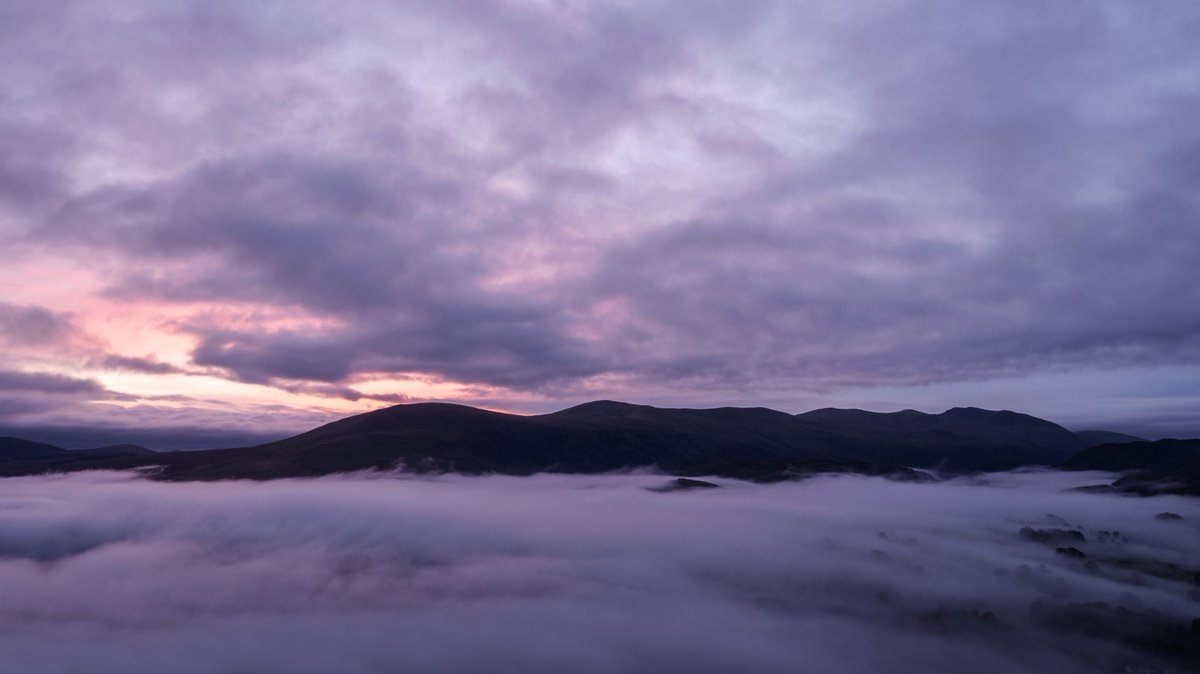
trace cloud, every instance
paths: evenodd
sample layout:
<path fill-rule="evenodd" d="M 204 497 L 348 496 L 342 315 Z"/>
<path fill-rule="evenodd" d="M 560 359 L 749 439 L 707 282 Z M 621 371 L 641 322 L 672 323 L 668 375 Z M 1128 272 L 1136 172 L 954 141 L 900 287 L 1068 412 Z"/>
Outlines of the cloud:
<path fill-rule="evenodd" d="M 25 425 L 34 420 L 60 414 L 69 416 L 93 400 L 103 400 L 116 398 L 121 396 L 108 390 L 97 380 L 44 372 L 32 372 L 0 369 L 0 427 Z M 18 432 L 10 432 L 6 429 L 5 435 L 25 436 Z"/>
<path fill-rule="evenodd" d="M 0 343 L 11 351 L 36 347 L 46 348 L 51 347 L 68 350 L 90 339 L 76 323 L 76 318 L 72 313 L 58 312 L 41 306 L 31 305 L 20 305 L 0 301 Z"/>
<path fill-rule="evenodd" d="M 53 394 L 77 394 L 86 393 L 93 394 L 103 391 L 103 387 L 97 381 L 90 379 L 83 379 L 59 374 L 10 371 L 0 371 L 0 391 L 29 391 Z"/>
<path fill-rule="evenodd" d="M 150 396 L 135 398 L 123 394 L 104 393 L 97 395 L 71 396 L 59 394 L 33 394 L 23 391 L 0 396 L 0 430 L 2 434 L 73 448 L 84 448 L 110 444 L 134 443 L 159 451 L 190 450 L 249 446 L 284 438 L 346 416 L 344 412 L 319 406 L 299 406 L 263 403 L 231 403 L 226 401 L 182 396 Z"/>
<path fill-rule="evenodd" d="M 549 308 L 511 294 L 480 289 L 481 252 L 449 250 L 459 244 L 453 228 L 445 225 L 439 201 L 458 197 L 415 167 L 388 176 L 382 167 L 331 165 L 319 158 L 290 155 L 208 166 L 188 176 L 171 193 L 158 185 L 151 194 L 117 194 L 77 205 L 79 210 L 59 223 L 53 234 L 68 243 L 83 238 L 91 244 L 123 245 L 137 234 L 139 255 L 169 261 L 208 253 L 220 259 L 220 266 L 130 276 L 108 292 L 112 297 L 177 301 L 264 301 L 296 306 L 322 320 L 321 326 L 303 329 L 241 330 L 193 322 L 183 327 L 199 338 L 191 356 L 196 365 L 224 368 L 239 380 L 264 384 L 276 379 L 342 381 L 354 372 L 375 370 L 429 372 L 469 381 L 525 386 L 596 373 L 601 368 Z M 105 233 L 92 225 L 98 218 L 114 224 Z"/>
<path fill-rule="evenodd" d="M 803 666 L 846 674 L 875 671 L 1090 672 L 1102 667 L 1175 667 L 1121 640 L 1185 623 L 1197 613 L 1186 582 L 1169 578 L 1168 564 L 1189 565 L 1197 558 L 1196 538 L 1179 535 L 1200 512 L 1184 498 L 1131 499 L 1061 491 L 1098 475 L 1014 474 L 924 486 L 841 476 L 766 487 L 722 480 L 724 489 L 662 495 L 645 490 L 665 478 L 651 475 L 397 479 L 392 476 L 341 476 L 305 481 L 161 484 L 124 474 L 100 474 L 5 479 L 0 502 L 0 586 L 6 599 L 0 611 L 0 642 L 13 666 L 38 674 L 80 669 L 296 672 L 493 671 L 657 672 L 666 670 L 788 672 Z M 1022 526 L 1080 528 L 1093 567 L 1017 535 Z M 1154 519 L 1162 509 L 1184 515 L 1182 523 Z M 1071 611 L 1088 613 L 1083 622 L 1063 621 Z M 1134 573 L 1114 560 L 1140 560 Z M 1119 530 L 1124 538 L 1105 538 L 1099 531 Z"/>
<path fill-rule="evenodd" d="M 821 62 L 834 69 L 817 77 L 850 96 L 863 115 L 850 139 L 822 153 L 788 157 L 747 189 L 711 203 L 704 216 L 684 220 L 611 248 L 597 278 L 627 317 L 625 342 L 643 337 L 632 359 L 650 378 L 694 375 L 725 383 L 827 382 L 833 385 L 909 384 L 1000 376 L 1057 367 L 1109 367 L 1197 362 L 1200 324 L 1173 309 L 1176 297 L 1193 297 L 1194 228 L 1200 205 L 1181 189 L 1192 163 L 1176 164 L 1178 142 L 1191 143 L 1181 109 L 1200 110 L 1200 98 L 1175 87 L 1140 92 L 1137 114 L 1124 110 L 1123 77 L 1144 65 L 1129 48 L 1152 35 L 1165 39 L 1163 69 L 1170 70 L 1197 57 L 1155 18 L 1139 15 L 1131 32 L 1106 32 L 1112 17 L 1100 8 L 1069 8 L 1027 23 L 1016 8 L 970 15 L 940 3 L 903 3 L 866 12 L 827 35 L 818 32 L 823 23 L 794 27 L 820 44 Z M 784 59 L 778 67 L 801 81 L 811 63 Z"/>
<path fill-rule="evenodd" d="M 394 404 L 416 402 L 412 397 L 403 394 L 393 393 L 367 393 L 350 387 L 331 384 L 302 384 L 298 385 L 281 385 L 280 387 L 289 392 L 324 397 L 339 398 L 351 401 L 370 400 Z"/>
<path fill-rule="evenodd" d="M 184 372 L 183 369 L 171 364 L 162 362 L 152 357 L 135 357 L 110 354 L 100 360 L 99 364 L 102 368 L 153 374 L 175 374 Z"/>
<path fill-rule="evenodd" d="M 1184 307 L 1197 304 L 1197 177 L 1196 7 L 1178 2 L 1151 9 L 1110 2 L 1032 9 L 1021 3 L 977 9 L 934 0 L 871 3 L 850 13 L 839 3 L 702 3 L 668 1 L 613 5 L 460 2 L 283 6 L 129 0 L 112 9 L 67 2 L 51 12 L 27 2 L 6 8 L 0 75 L 17 91 L 0 108 L 0 182 L 5 240 L 69 266 L 87 262 L 104 281 L 94 291 L 118 307 L 166 306 L 191 345 L 192 363 L 237 381 L 282 387 L 348 386 L 358 377 L 386 373 L 500 390 L 499 395 L 575 396 L 601 388 L 737 396 L 751 389 L 776 397 L 842 389 L 990 379 L 1049 371 L 1200 363 L 1200 321 Z M 266 308 L 288 321 L 235 324 L 213 309 Z"/>
<path fill-rule="evenodd" d="M 251 427 L 232 416 L 225 418 L 198 410 L 181 419 L 179 414 L 172 418 L 165 414 L 146 414 L 136 409 L 124 417 L 116 410 L 107 409 L 102 416 L 86 409 L 74 415 L 68 413 L 46 418 L 47 408 L 28 405 L 28 398 L 11 401 L 0 399 L 0 436 L 15 437 L 31 440 L 69 449 L 84 449 L 123 444 L 139 445 L 157 451 L 185 451 L 254 446 L 281 439 L 289 435 L 291 431 L 278 431 L 258 418 L 259 427 Z M 7 418 L 19 412 L 44 420 L 41 424 L 26 422 L 14 426 Z M 159 427 L 131 426 L 140 422 L 163 424 Z M 25 403 L 24 409 L 2 407 L 10 403 Z M 213 425 L 188 427 L 182 423 L 207 423 Z M 109 426 L 99 425 L 106 420 L 110 422 Z M 298 423 L 315 423 L 312 419 Z"/>

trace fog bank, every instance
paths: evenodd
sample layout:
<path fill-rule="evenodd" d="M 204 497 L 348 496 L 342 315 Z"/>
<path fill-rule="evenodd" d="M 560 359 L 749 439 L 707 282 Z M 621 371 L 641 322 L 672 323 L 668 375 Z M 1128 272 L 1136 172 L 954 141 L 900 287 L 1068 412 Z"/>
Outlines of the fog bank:
<path fill-rule="evenodd" d="M 769 486 L 714 479 L 724 488 L 662 494 L 646 490 L 667 480 L 654 475 L 419 478 L 373 475 L 251 483 L 157 483 L 119 472 L 0 480 L 0 646 L 8 669 L 27 673 L 108 672 L 367 674 L 394 672 L 1087 672 L 1180 666 L 1163 634 L 1185 644 L 1189 622 L 1200 616 L 1193 566 L 1200 555 L 1200 503 L 1176 496 L 1141 499 L 1063 491 L 1069 487 L 1105 481 L 1096 473 L 1013 473 L 938 484 L 902 484 L 875 478 L 833 477 Z M 1022 529 L 1078 531 L 1085 540 L 1040 542 L 1019 534 Z M 1183 519 L 1155 519 L 1166 510 Z"/>

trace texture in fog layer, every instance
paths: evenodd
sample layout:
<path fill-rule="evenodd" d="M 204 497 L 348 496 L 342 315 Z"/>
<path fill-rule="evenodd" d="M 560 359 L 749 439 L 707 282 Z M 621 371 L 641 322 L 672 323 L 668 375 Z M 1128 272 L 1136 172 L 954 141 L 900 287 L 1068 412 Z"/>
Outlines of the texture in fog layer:
<path fill-rule="evenodd" d="M 874 478 L 836 477 L 766 486 L 719 480 L 724 488 L 666 494 L 648 491 L 665 480 L 653 475 L 411 478 L 375 475 L 251 483 L 154 483 L 128 474 L 98 473 L 0 480 L 0 647 L 13 671 L 40 673 L 113 671 L 355 673 L 407 671 L 638 672 L 873 672 L 877 671 L 1078 672 L 1160 664 L 1162 636 L 1200 616 L 1191 565 L 1200 557 L 1200 506 L 1183 498 L 1133 499 L 1063 490 L 1100 480 L 1096 474 L 1024 473 L 937 484 L 902 484 Z M 1079 531 L 1087 541 L 1036 542 L 1020 535 L 1022 527 Z M 1154 519 L 1162 510 L 1181 514 L 1182 520 Z M 1082 559 L 1055 551 L 1069 546 L 1087 555 Z"/>

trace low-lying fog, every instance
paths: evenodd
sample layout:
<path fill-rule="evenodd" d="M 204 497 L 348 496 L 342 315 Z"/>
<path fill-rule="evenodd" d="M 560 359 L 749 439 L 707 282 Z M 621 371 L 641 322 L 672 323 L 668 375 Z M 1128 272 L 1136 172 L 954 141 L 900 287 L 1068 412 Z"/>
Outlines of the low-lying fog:
<path fill-rule="evenodd" d="M 1158 660 L 1178 650 L 1200 608 L 1193 576 L 1200 553 L 1200 501 L 1177 497 L 1135 498 L 1062 491 L 1068 487 L 1105 481 L 1101 474 L 1025 473 L 937 484 L 897 483 L 875 478 L 831 477 L 767 486 L 721 480 L 722 489 L 666 493 L 647 491 L 668 479 L 652 475 L 419 478 L 375 475 L 252 483 L 155 483 L 125 473 L 0 479 L 0 657 L 11 672 L 331 673 L 460 672 L 973 672 L 1165 671 L 1189 660 Z M 1087 542 L 1061 531 L 1040 542 L 1021 528 L 1080 531 Z M 1166 510 L 1184 519 L 1155 519 Z"/>

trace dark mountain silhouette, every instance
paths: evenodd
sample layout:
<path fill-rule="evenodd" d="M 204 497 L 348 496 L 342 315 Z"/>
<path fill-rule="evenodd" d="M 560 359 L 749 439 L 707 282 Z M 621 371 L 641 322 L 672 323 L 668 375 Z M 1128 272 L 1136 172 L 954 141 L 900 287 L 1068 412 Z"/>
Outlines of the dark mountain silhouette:
<path fill-rule="evenodd" d="M 400 405 L 346 418 L 281 441 L 245 448 L 116 456 L 74 456 L 71 462 L 28 460 L 0 467 L 4 474 L 96 468 L 155 468 L 162 479 L 263 479 L 310 476 L 367 469 L 390 469 L 400 465 L 416 471 L 523 474 L 546 472 L 593 473 L 647 465 L 678 475 L 716 474 L 765 481 L 823 472 L 860 472 L 918 478 L 900 467 L 930 467 L 956 472 L 1002 469 L 1031 464 L 1047 465 L 1061 462 L 1084 447 L 1081 439 L 1056 424 L 1022 414 L 959 407 L 935 416 L 910 410 L 891 414 L 829 409 L 797 415 L 761 408 L 669 409 L 599 400 L 551 414 L 523 417 L 441 402 Z"/>
<path fill-rule="evenodd" d="M 1000 470 L 1018 466 L 1054 463 L 1052 456 L 1068 457 L 1085 447 L 1083 440 L 1057 424 L 1028 415 L 1009 411 L 992 411 L 969 407 L 957 407 L 936 415 L 909 410 L 892 413 L 878 413 L 855 409 L 822 409 L 798 415 L 797 418 L 864 445 L 867 450 L 852 458 L 883 463 L 894 463 L 894 456 L 905 457 L 904 465 L 923 467 L 939 467 L 949 471 Z"/>
<path fill-rule="evenodd" d="M 105 446 L 96 448 L 85 449 L 65 450 L 74 455 L 117 456 L 145 456 L 158 454 L 157 452 L 138 445 L 125 443 Z"/>
<path fill-rule="evenodd" d="M 1146 438 L 1131 435 L 1117 432 L 1100 430 L 1084 430 L 1075 432 L 1082 439 L 1087 447 L 1092 447 L 1107 444 L 1138 442 L 1148 442 Z"/>
<path fill-rule="evenodd" d="M 1086 449 L 1058 467 L 1067 470 L 1099 470 L 1126 473 L 1110 486 L 1111 490 L 1140 495 L 1173 494 L 1200 495 L 1200 439 L 1183 440 L 1166 439 L 1153 442 L 1149 441 L 1102 445 Z"/>
<path fill-rule="evenodd" d="M 1100 470 L 1120 472 L 1134 470 L 1172 470 L 1192 461 L 1200 461 L 1200 440 L 1188 440 L 1167 439 L 1151 442 L 1147 441 L 1115 444 L 1106 444 L 1086 449 L 1059 466 L 1068 470 Z"/>
<path fill-rule="evenodd" d="M 38 458 L 52 456 L 58 453 L 68 451 L 57 447 L 43 443 L 31 441 L 13 437 L 0 437 L 0 460 L 10 460 L 30 458 Z"/>
<path fill-rule="evenodd" d="M 96 462 L 122 458 L 148 457 L 157 454 L 146 448 L 134 445 L 115 445 L 91 449 L 70 450 L 43 443 L 10 437 L 0 437 L 0 475 L 18 475 L 89 466 Z"/>

